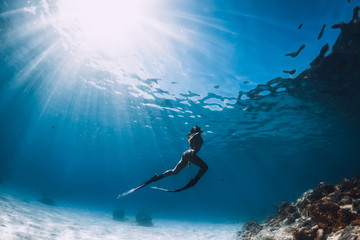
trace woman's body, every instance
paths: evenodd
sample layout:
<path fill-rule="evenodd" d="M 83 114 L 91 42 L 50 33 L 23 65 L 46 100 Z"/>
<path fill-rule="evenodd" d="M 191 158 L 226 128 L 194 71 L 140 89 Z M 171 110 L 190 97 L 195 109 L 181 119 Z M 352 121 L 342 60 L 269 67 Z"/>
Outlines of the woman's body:
<path fill-rule="evenodd" d="M 151 179 L 149 183 L 157 181 L 165 177 L 178 174 L 181 170 L 185 168 L 185 166 L 191 163 L 201 168 L 195 177 L 195 178 L 191 179 L 189 183 L 183 188 L 178 190 L 184 190 L 193 186 L 197 183 L 200 178 L 204 175 L 208 168 L 207 164 L 201 159 L 196 155 L 200 150 L 203 143 L 203 140 L 201 136 L 202 131 L 200 127 L 196 126 L 191 129 L 190 134 L 188 134 L 188 140 L 190 147 L 190 149 L 184 152 L 180 160 L 174 169 L 168 170 L 160 175 L 156 175 Z"/>
<path fill-rule="evenodd" d="M 196 176 L 192 179 L 190 181 L 186 186 L 180 189 L 174 190 L 163 189 L 155 187 L 152 188 L 163 190 L 169 192 L 177 192 L 185 190 L 195 185 L 198 181 L 204 174 L 208 168 L 207 164 L 196 155 L 196 154 L 200 149 L 203 143 L 203 140 L 201 136 L 202 131 L 200 127 L 196 126 L 191 129 L 190 134 L 188 134 L 188 138 L 190 149 L 183 153 L 181 159 L 175 167 L 174 169 L 168 170 L 162 174 L 153 176 L 151 179 L 141 185 L 126 192 L 118 195 L 118 198 L 121 198 L 130 194 L 142 188 L 151 183 L 159 180 L 165 177 L 178 174 L 186 165 L 192 163 L 200 167 L 200 169 Z"/>

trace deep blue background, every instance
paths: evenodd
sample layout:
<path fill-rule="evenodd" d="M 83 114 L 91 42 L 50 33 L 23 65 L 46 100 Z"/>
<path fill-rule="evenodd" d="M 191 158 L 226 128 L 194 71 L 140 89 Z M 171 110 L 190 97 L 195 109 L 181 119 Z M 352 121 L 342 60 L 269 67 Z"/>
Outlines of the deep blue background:
<path fill-rule="evenodd" d="M 356 115 L 347 116 L 316 102 L 299 100 L 285 93 L 265 98 L 264 102 L 273 102 L 279 107 L 275 110 L 251 112 L 237 104 L 237 95 L 231 94 L 247 91 L 278 76 L 287 76 L 280 71 L 297 68 L 299 72 L 309 67 L 308 63 L 318 54 L 322 45 L 327 42 L 333 43 L 340 32 L 329 28 L 333 24 L 351 19 L 356 2 L 338 1 L 244 1 L 175 2 L 167 11 L 175 9 L 202 19 L 211 18 L 216 24 L 229 30 L 230 34 L 199 23 L 180 18 L 178 24 L 198 31 L 227 43 L 223 50 L 230 54 L 226 57 L 215 51 L 206 56 L 194 50 L 187 53 L 188 59 L 178 59 L 189 72 L 190 85 L 182 84 L 182 77 L 166 79 L 161 76 L 152 76 L 157 80 L 141 79 L 143 90 L 154 98 L 148 99 L 131 95 L 132 88 L 122 84 L 101 89 L 81 79 L 117 79 L 111 73 L 90 68 L 81 62 L 74 72 L 65 67 L 72 55 L 60 47 L 41 58 L 42 54 L 61 35 L 50 25 L 44 25 L 34 30 L 27 25 L 39 16 L 20 11 L 25 6 L 19 1 L 6 4 L 1 1 L 0 117 L 0 180 L 4 186 L 49 196 L 57 200 L 69 201 L 108 209 L 117 207 L 133 213 L 145 207 L 158 216 L 191 219 L 241 219 L 260 218 L 274 212 L 274 206 L 285 200 L 293 200 L 322 180 L 335 183 L 358 174 L 360 167 L 360 129 L 357 124 L 359 103 L 346 101 L 346 96 L 337 100 Z M 145 181 L 153 175 L 174 167 L 188 146 L 186 136 L 192 126 L 197 124 L 204 129 L 204 145 L 199 155 L 210 167 L 196 187 L 180 193 L 166 193 L 146 188 L 118 201 L 116 195 Z M 196 174 L 197 168 L 193 166 L 179 174 L 163 180 L 154 185 L 172 188 L 183 186 Z M 284 58 L 285 53 L 295 51 L 303 42 L 308 45 L 297 59 Z M 328 25 L 322 40 L 315 40 L 324 22 Z M 166 85 L 162 90 L 157 83 L 176 81 L 180 84 Z M 192 61 L 202 65 L 199 69 L 191 68 Z M 201 89 L 198 96 L 192 97 L 194 89 Z M 203 71 L 214 73 L 207 79 Z M 296 29 L 300 23 L 305 24 L 301 30 Z M 162 93 L 173 98 L 158 97 Z M 319 93 L 317 100 L 323 96 Z"/>

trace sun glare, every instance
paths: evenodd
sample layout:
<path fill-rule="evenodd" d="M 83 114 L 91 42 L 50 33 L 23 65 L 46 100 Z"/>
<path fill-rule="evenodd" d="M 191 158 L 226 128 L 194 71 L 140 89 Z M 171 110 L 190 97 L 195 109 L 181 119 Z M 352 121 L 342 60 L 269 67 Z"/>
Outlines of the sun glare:
<path fill-rule="evenodd" d="M 146 21 L 153 16 L 152 7 L 147 0 L 134 0 L 130 1 L 122 0 L 59 0 L 58 7 L 57 22 L 63 33 L 65 32 L 72 41 L 78 41 L 80 46 L 89 47 L 93 47 L 97 48 L 106 46 L 108 48 L 114 45 L 126 47 L 142 34 L 146 32 Z"/>

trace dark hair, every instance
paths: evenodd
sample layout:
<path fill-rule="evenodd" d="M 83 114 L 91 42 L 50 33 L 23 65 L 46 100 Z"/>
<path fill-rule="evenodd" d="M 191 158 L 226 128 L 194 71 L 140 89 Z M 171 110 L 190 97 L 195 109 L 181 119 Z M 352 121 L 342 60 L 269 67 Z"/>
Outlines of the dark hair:
<path fill-rule="evenodd" d="M 195 126 L 190 130 L 190 134 L 197 133 L 197 132 L 202 133 L 203 133 L 203 132 L 200 127 L 196 125 L 197 126 Z"/>

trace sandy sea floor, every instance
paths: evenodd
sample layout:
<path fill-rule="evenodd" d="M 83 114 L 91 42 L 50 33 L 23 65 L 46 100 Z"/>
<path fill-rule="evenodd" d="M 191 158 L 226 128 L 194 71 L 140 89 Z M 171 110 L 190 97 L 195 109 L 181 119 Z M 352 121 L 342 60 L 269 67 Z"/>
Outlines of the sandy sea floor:
<path fill-rule="evenodd" d="M 240 228 L 240 224 L 230 223 L 206 223 L 153 219 L 154 227 L 146 227 L 137 225 L 134 217 L 129 217 L 125 222 L 120 222 L 112 220 L 112 213 L 108 213 L 83 209 L 60 206 L 48 206 L 39 202 L 34 199 L 30 200 L 16 196 L 0 193 L 0 239 L 12 240 L 13 239 L 64 239 L 68 240 L 73 239 L 99 239 L 103 240 L 108 239 L 130 239 L 143 240 L 148 239 L 155 240 L 188 239 L 195 240 L 202 239 L 206 240 L 213 239 L 219 240 L 234 239 L 235 233 Z"/>

